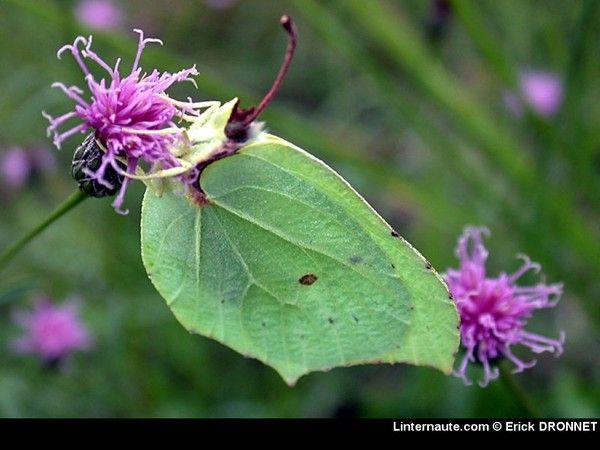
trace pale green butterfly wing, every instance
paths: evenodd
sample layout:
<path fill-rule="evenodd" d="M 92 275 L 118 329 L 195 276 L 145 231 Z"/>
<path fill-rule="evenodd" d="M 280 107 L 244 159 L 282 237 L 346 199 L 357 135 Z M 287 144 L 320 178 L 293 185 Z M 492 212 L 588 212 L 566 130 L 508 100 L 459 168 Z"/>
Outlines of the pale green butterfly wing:
<path fill-rule="evenodd" d="M 142 256 L 150 278 L 178 319 L 189 331 L 213 338 L 243 354 L 260 360 L 276 369 L 290 385 L 304 374 L 335 367 L 378 362 L 404 362 L 435 367 L 449 373 L 458 344 L 458 317 L 445 285 L 422 256 L 396 234 L 347 183 L 323 163 L 292 144 L 273 136 L 263 135 L 258 141 L 244 147 L 236 154 L 211 164 L 202 174 L 201 185 L 211 203 L 200 206 L 182 196 L 167 192 L 160 199 L 147 190 L 142 210 Z"/>

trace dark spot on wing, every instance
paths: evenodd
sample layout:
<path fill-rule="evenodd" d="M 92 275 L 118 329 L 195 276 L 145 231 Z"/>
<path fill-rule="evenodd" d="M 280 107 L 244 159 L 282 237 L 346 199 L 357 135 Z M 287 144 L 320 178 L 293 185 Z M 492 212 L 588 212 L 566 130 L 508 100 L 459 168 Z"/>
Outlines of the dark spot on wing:
<path fill-rule="evenodd" d="M 264 321 L 261 323 L 262 327 L 266 327 L 266 323 Z"/>
<path fill-rule="evenodd" d="M 398 238 L 401 236 L 394 230 L 391 231 L 391 236 L 396 237 L 394 238 Z"/>
<path fill-rule="evenodd" d="M 448 297 L 451 301 L 452 300 L 454 299 L 453 294 L 449 292 Z"/>
<path fill-rule="evenodd" d="M 391 267 L 394 269 L 397 267 L 393 264 L 391 264 Z"/>
<path fill-rule="evenodd" d="M 328 317 L 328 322 L 333 325 L 334 323 L 334 319 L 330 317 L 329 319 Z"/>
<path fill-rule="evenodd" d="M 425 262 L 425 268 L 429 270 L 433 269 L 432 268 L 432 267 L 431 263 L 427 260 Z"/>
<path fill-rule="evenodd" d="M 298 280 L 300 284 L 305 285 L 311 285 L 317 280 L 317 276 L 311 273 L 310 273 L 303 276 Z"/>
<path fill-rule="evenodd" d="M 351 257 L 350 258 L 350 262 L 353 264 L 358 264 L 362 262 L 363 260 L 364 259 L 360 256 L 353 256 Z"/>
<path fill-rule="evenodd" d="M 359 323 L 359 320 L 353 313 L 352 317 L 356 323 Z"/>

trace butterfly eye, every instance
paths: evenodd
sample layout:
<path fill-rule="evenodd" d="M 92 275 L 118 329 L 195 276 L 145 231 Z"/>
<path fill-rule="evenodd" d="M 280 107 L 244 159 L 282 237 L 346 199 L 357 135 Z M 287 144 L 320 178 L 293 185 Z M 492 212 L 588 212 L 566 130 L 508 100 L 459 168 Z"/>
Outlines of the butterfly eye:
<path fill-rule="evenodd" d="M 99 169 L 103 159 L 104 153 L 95 138 L 94 133 L 90 133 L 84 140 L 82 144 L 76 149 L 73 156 L 71 174 L 77 183 L 82 191 L 90 196 L 101 198 L 115 195 L 120 188 L 123 182 L 123 176 L 118 173 L 112 166 L 108 165 L 104 175 L 106 182 L 110 184 L 110 187 L 101 183 L 91 175 Z M 126 165 L 118 161 L 117 163 L 121 169 L 126 170 Z"/>

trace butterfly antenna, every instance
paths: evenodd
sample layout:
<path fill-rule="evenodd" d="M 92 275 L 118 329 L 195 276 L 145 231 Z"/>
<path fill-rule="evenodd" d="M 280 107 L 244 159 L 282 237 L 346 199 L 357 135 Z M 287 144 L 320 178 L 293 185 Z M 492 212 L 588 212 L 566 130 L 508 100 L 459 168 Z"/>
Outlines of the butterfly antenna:
<path fill-rule="evenodd" d="M 288 71 L 295 53 L 297 42 L 297 34 L 295 24 L 289 15 L 283 15 L 280 20 L 282 26 L 288 35 L 288 43 L 284 59 L 277 75 L 271 87 L 259 104 L 258 106 L 245 109 L 239 107 L 239 101 L 236 105 L 229 120 L 225 130 L 226 137 L 239 142 L 246 140 L 249 127 L 255 121 L 268 105 L 271 101 L 280 87 Z"/>
<path fill-rule="evenodd" d="M 277 75 L 270 89 L 250 116 L 245 119 L 244 124 L 248 125 L 258 117 L 270 102 L 280 87 L 288 71 L 295 53 L 297 42 L 297 34 L 295 25 L 290 16 L 286 15 L 281 17 L 280 23 L 288 34 L 288 43 L 284 59 Z"/>

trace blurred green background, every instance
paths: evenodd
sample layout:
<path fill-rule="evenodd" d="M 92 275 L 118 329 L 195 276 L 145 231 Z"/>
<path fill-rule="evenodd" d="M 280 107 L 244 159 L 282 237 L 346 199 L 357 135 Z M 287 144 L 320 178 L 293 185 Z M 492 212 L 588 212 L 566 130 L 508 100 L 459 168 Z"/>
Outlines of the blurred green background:
<path fill-rule="evenodd" d="M 83 86 L 82 74 L 69 56 L 56 60 L 56 50 L 79 34 L 94 34 L 94 49 L 109 62 L 123 56 L 125 68 L 132 60 L 138 38 L 131 30 L 141 26 L 149 36 L 162 38 L 166 46 L 148 48 L 142 61 L 143 68 L 174 71 L 197 63 L 199 92 L 190 85 L 178 86 L 172 96 L 225 101 L 239 95 L 244 106 L 252 105 L 269 88 L 287 44 L 278 22 L 282 13 L 293 15 L 299 31 L 298 54 L 280 92 L 263 117 L 270 131 L 301 146 L 327 162 L 352 183 L 396 229 L 414 244 L 440 272 L 457 265 L 453 249 L 465 224 L 489 226 L 490 274 L 517 269 L 516 253 L 521 252 L 542 263 L 547 282 L 565 282 L 565 295 L 557 308 L 537 315 L 528 329 L 553 337 L 564 329 L 567 337 L 564 356 L 539 355 L 537 366 L 517 377 L 539 408 L 548 416 L 598 416 L 600 412 L 599 357 L 600 231 L 600 6 L 593 0 L 455 1 L 445 16 L 432 0 L 167 1 L 135 0 L 115 3 L 123 12 L 122 23 L 114 29 L 93 31 L 75 17 L 76 1 L 0 0 L 0 153 L 12 146 L 51 146 L 41 109 L 55 115 L 71 109 L 71 103 L 49 84 L 56 81 Z M 129 216 L 116 215 L 107 200 L 88 200 L 46 232 L 0 273 L 0 416 L 286 417 L 521 416 L 525 415 L 500 380 L 483 389 L 429 369 L 406 366 L 365 366 L 308 375 L 291 389 L 272 370 L 203 337 L 190 335 L 180 326 L 147 279 L 139 254 L 139 210 L 143 188 L 140 182 L 128 191 Z M 61 372 L 44 369 L 35 358 L 11 353 L 8 343 L 20 332 L 10 319 L 13 308 L 28 306 L 36 293 L 43 292 L 60 301 L 76 294 L 82 298 L 82 313 L 96 340 L 93 350 L 75 355 Z M 43 218 L 76 187 L 69 174 L 72 152 L 82 139 L 76 136 L 59 153 L 56 173 L 33 177 L 22 190 L 0 189 L 0 249 Z M 507 92 L 518 92 L 519 74 L 528 69 L 555 72 L 564 82 L 564 99 L 558 114 L 544 118 L 531 111 L 515 116 L 502 100 Z"/>

